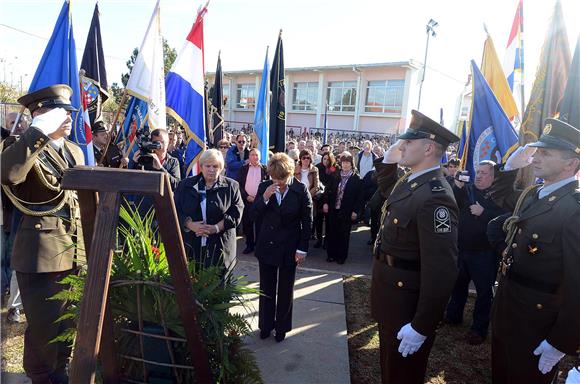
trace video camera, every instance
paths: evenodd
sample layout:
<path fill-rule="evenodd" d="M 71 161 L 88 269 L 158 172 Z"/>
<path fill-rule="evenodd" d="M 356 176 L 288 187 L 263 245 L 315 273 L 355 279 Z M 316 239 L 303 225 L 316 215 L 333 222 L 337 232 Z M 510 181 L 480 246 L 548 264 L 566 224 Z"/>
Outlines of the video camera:
<path fill-rule="evenodd" d="M 470 176 L 469 171 L 458 171 L 455 176 L 456 180 L 457 180 L 461 182 L 469 183 L 470 181 Z"/>
<path fill-rule="evenodd" d="M 151 135 L 148 127 L 144 127 L 136 131 L 136 138 L 135 138 L 137 146 L 140 152 L 140 155 L 138 159 L 138 164 L 145 170 L 154 170 L 153 165 L 153 152 L 156 150 L 161 148 L 161 142 L 153 142 L 151 139 Z"/>

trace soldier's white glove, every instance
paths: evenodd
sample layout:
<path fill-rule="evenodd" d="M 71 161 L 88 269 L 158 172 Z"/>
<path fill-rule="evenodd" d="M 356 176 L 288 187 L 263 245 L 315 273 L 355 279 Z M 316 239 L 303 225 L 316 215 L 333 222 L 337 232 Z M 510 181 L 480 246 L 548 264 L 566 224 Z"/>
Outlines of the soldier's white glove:
<path fill-rule="evenodd" d="M 410 322 L 401 328 L 397 335 L 397 339 L 401 341 L 398 350 L 404 358 L 416 352 L 420 348 L 427 337 L 422 335 L 414 330 Z"/>
<path fill-rule="evenodd" d="M 567 378 L 565 384 L 580 384 L 580 367 L 575 367 L 577 368 L 572 368 L 568 373 Z"/>
<path fill-rule="evenodd" d="M 548 373 L 565 355 L 550 344 L 544 339 L 540 344 L 534 351 L 534 355 L 540 356 L 538 365 L 538 369 L 544 374 Z"/>
<path fill-rule="evenodd" d="M 523 147 L 518 147 L 510 156 L 506 162 L 504 166 L 504 170 L 508 171 L 522 168 L 529 165 L 532 161 L 532 157 L 536 151 L 537 147 L 529 147 L 527 144 Z"/>
<path fill-rule="evenodd" d="M 383 162 L 384 163 L 398 163 L 401 159 L 401 153 L 400 148 L 401 140 L 398 140 L 397 142 L 390 146 L 386 152 L 384 153 Z"/>
<path fill-rule="evenodd" d="M 58 130 L 63 123 L 67 118 L 67 111 L 62 108 L 55 108 L 47 112 L 37 116 L 33 118 L 31 126 L 36 128 L 43 132 L 47 136 L 53 133 Z"/>

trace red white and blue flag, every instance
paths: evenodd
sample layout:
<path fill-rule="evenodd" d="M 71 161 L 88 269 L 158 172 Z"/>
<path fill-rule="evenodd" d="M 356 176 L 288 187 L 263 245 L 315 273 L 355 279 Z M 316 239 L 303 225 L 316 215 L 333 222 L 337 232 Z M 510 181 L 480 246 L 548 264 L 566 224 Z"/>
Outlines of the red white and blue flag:
<path fill-rule="evenodd" d="M 170 71 L 167 73 L 165 85 L 167 112 L 184 127 L 187 137 L 187 145 L 185 155 L 185 162 L 188 175 L 199 173 L 197 163 L 205 148 L 205 113 L 204 80 L 205 76 L 204 61 L 203 17 L 208 9 L 204 7 L 198 11 L 196 20 Z"/>
<path fill-rule="evenodd" d="M 519 0 L 518 5 L 510 33 L 508 40 L 503 66 L 504 72 L 511 90 L 514 95 L 517 105 L 521 108 L 523 104 L 523 91 L 521 87 L 523 86 L 524 60 L 523 31 L 523 0 Z M 523 114 L 522 110 L 519 114 Z"/>
<path fill-rule="evenodd" d="M 80 85 L 81 98 L 82 108 L 82 114 L 84 127 L 84 131 L 86 143 L 86 152 L 87 156 L 86 163 L 88 165 L 95 165 L 94 153 L 94 149 L 92 143 L 92 132 L 90 124 L 89 111 L 88 113 L 89 96 L 86 92 L 84 87 L 82 83 Z"/>

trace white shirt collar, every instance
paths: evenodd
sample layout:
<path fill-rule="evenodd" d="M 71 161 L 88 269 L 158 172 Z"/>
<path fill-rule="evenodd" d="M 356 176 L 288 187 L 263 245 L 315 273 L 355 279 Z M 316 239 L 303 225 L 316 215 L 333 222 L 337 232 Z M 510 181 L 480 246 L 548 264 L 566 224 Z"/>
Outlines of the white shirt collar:
<path fill-rule="evenodd" d="M 55 140 L 50 140 L 49 143 L 52 147 L 58 151 L 59 150 L 63 147 L 65 138 L 63 137 Z"/>
<path fill-rule="evenodd" d="M 440 165 L 437 165 L 437 166 L 419 171 L 416 172 L 411 174 L 408 179 L 408 181 L 411 181 L 422 175 L 435 170 L 440 169 Z"/>
<path fill-rule="evenodd" d="M 551 184 L 547 186 L 542 186 L 539 190 L 538 196 L 540 199 L 552 193 L 571 182 L 576 181 L 576 177 L 575 176 L 571 176 L 571 177 L 561 180 L 555 183 Z"/>

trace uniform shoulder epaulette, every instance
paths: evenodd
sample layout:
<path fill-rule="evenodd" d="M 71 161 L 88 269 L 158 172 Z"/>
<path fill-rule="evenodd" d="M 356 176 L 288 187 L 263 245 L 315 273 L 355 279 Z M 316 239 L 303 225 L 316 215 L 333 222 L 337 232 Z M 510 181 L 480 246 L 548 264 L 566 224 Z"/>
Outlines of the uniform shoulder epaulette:
<path fill-rule="evenodd" d="M 442 192 L 446 191 L 443 185 L 440 180 L 432 180 L 428 183 L 430 184 L 431 191 L 435 193 Z"/>

